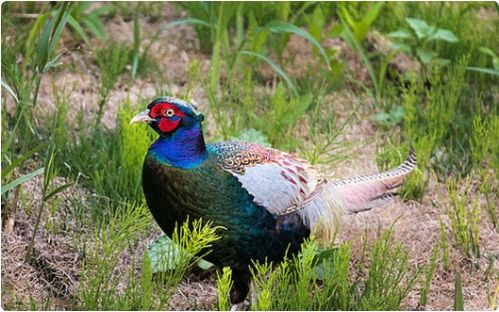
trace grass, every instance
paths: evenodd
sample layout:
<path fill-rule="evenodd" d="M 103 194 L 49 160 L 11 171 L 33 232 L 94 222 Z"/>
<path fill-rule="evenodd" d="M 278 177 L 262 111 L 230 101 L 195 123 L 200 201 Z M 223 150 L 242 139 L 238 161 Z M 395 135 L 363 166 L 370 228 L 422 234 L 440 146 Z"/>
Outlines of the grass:
<path fill-rule="evenodd" d="M 471 182 L 468 178 L 464 184 L 464 191 L 461 191 L 455 180 L 450 179 L 447 181 L 447 185 L 449 196 L 449 200 L 446 206 L 447 211 L 449 215 L 451 224 L 451 232 L 455 243 L 463 254 L 470 258 L 480 258 L 480 240 L 479 236 L 480 230 L 481 212 L 481 208 L 478 203 L 479 198 L 477 195 L 474 199 L 471 195 Z"/>
<path fill-rule="evenodd" d="M 125 253 L 136 250 L 140 237 L 151 228 L 152 218 L 146 206 L 142 205 L 138 206 L 128 203 L 122 203 L 116 208 L 112 207 L 101 207 L 108 210 L 108 214 L 98 222 L 93 229 L 87 233 L 91 237 L 83 237 L 84 241 L 93 242 L 97 245 L 85 246 L 83 263 L 81 275 L 83 279 L 79 282 L 78 299 L 74 308 L 80 310 L 159 310 L 165 308 L 181 281 L 184 274 L 198 260 L 194 256 L 204 249 L 209 248 L 211 243 L 219 238 L 215 232 L 217 228 L 201 221 L 187 222 L 177 227 L 172 237 L 175 244 L 181 247 L 181 253 L 174 249 L 166 250 L 163 254 L 155 256 L 167 258 L 175 257 L 178 264 L 175 268 L 153 275 L 153 269 L 149 254 L 132 254 L 131 262 L 126 272 L 120 272 L 115 269 Z M 142 268 L 139 275 L 135 269 L 138 264 Z M 124 283 L 122 290 L 118 288 Z"/>
<path fill-rule="evenodd" d="M 186 99 L 202 99 L 210 124 L 204 127 L 210 140 L 242 138 L 296 153 L 313 163 L 336 165 L 352 156 L 353 149 L 364 142 L 348 135 L 364 119 L 376 130 L 377 164 L 381 170 L 401 164 L 412 144 L 417 152 L 418 167 L 400 191 L 405 198 L 417 200 L 421 206 L 433 200 L 441 219 L 433 234 L 437 237 L 425 265 L 413 266 L 415 256 L 402 245 L 391 230 L 382 233 L 378 239 L 364 237 L 360 252 L 348 240 L 332 248 L 319 247 L 314 237 L 305 243 L 299 255 L 277 264 L 259 263 L 253 267 L 255 297 L 251 310 L 332 310 L 386 310 L 407 308 L 403 303 L 419 281 L 419 307 L 433 308 L 430 295 L 455 267 L 454 250 L 461 252 L 461 259 L 481 260 L 486 243 L 480 239 L 489 224 L 498 232 L 497 183 L 499 170 L 497 84 L 494 59 L 498 24 L 492 3 L 465 3 L 453 5 L 442 3 L 314 3 L 310 2 L 254 3 L 175 3 L 184 13 L 170 16 L 171 5 L 158 3 L 130 5 L 119 2 L 94 7 L 87 4 L 46 4 L 9 2 L 2 6 L 2 219 L 5 228 L 21 233 L 19 215 L 29 215 L 30 229 L 25 236 L 27 258 L 38 258 L 41 241 L 68 236 L 72 238 L 71 247 L 79 256 L 79 288 L 66 299 L 65 309 L 98 310 L 158 310 L 166 308 L 185 274 L 222 230 L 196 222 L 192 228 L 181 224 L 172 239 L 181 249 L 169 250 L 161 256 L 178 259 L 176 269 L 157 272 L 153 264 L 158 261 L 147 250 L 145 240 L 154 226 L 144 201 L 140 183 L 143 158 L 155 135 L 151 129 L 129 125 L 129 121 L 154 95 L 136 97 L 128 91 L 127 99 L 118 101 L 111 96 L 135 84 L 152 82 L 156 95 L 176 95 Z M 401 29 L 409 30 L 406 17 L 454 33 L 457 41 L 417 39 L 410 46 L 416 57 L 411 59 L 421 70 L 411 73 L 394 73 L 392 66 L 401 50 L 374 51 L 368 35 L 375 29 L 384 36 Z M 186 49 L 190 63 L 182 79 L 184 86 L 165 85 L 165 67 L 153 46 L 167 30 L 169 35 L 188 24 L 196 33 L 195 48 Z M 76 89 L 88 88 L 96 100 L 91 110 L 78 110 L 82 102 L 93 98 L 74 98 L 75 92 L 55 83 L 57 77 L 87 71 L 98 78 L 94 89 L 74 83 Z M 23 304 L 21 294 L 2 288 L 2 297 L 17 302 L 3 308 L 53 309 L 59 300 L 51 293 L 44 297 L 31 291 Z M 226 267 L 216 274 L 218 310 L 229 310 L 230 271 Z M 120 16 L 130 25 L 132 44 L 118 43 L 107 33 L 109 20 Z M 455 276 L 456 309 L 465 306 L 459 291 L 466 292 L 469 274 L 478 279 L 475 270 Z M 368 81 L 353 81 L 349 61 L 355 61 L 367 70 Z M 351 94 L 360 104 L 335 105 L 331 99 L 341 95 L 340 91 Z M 39 182 L 40 198 L 34 206 L 26 185 Z M 427 62 L 417 51 L 424 49 L 437 55 Z M 184 45 L 173 40 L 163 44 L 174 46 L 180 54 Z M 103 118 L 105 111 L 116 105 L 116 116 Z M 81 44 L 88 53 L 76 55 L 73 47 Z M 448 198 L 439 197 L 437 185 L 447 189 Z M 67 193 L 86 194 L 84 198 L 67 198 Z M 86 68 L 69 59 L 82 58 Z M 41 105 L 41 101 L 55 105 L 53 109 Z M 200 54 L 210 61 L 208 68 Z M 51 79 L 51 91 L 44 87 Z M 449 60 L 438 65 L 435 59 Z"/>
<path fill-rule="evenodd" d="M 255 286 L 256 299 L 253 303 L 251 310 L 385 310 L 400 309 L 402 301 L 414 285 L 419 272 L 409 272 L 407 252 L 399 245 L 393 243 L 391 231 L 386 231 L 370 246 L 364 244 L 361 253 L 366 255 L 356 262 L 355 267 L 351 266 L 352 254 L 351 248 L 346 242 L 332 249 L 320 249 L 313 238 L 305 243 L 302 247 L 301 253 L 297 257 L 281 262 L 275 269 L 268 263 L 255 264 L 253 274 Z"/>
<path fill-rule="evenodd" d="M 110 199 L 119 201 L 127 199 L 138 203 L 143 201 L 142 191 L 140 181 L 143 158 L 154 137 L 154 132 L 146 127 L 134 127 L 128 123 L 138 110 L 132 109 L 129 102 L 125 102 L 119 112 L 117 119 L 117 129 L 109 130 L 104 127 L 98 127 L 82 136 L 73 139 L 74 144 L 68 144 L 62 154 L 64 161 L 70 165 L 72 174 L 82 173 L 84 178 L 82 181 L 94 190 L 100 190 L 100 194 Z M 61 168 L 69 169 L 61 162 Z M 93 150 L 97 153 L 87 153 L 88 150 Z M 85 127 L 82 123 L 81 127 Z"/>

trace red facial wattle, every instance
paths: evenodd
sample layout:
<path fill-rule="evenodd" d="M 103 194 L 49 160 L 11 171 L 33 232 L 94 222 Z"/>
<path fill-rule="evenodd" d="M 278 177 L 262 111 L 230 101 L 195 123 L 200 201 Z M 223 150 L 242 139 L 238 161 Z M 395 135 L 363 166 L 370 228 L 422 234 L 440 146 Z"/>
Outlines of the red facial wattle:
<path fill-rule="evenodd" d="M 177 120 L 172 120 L 171 118 L 163 117 L 165 118 L 161 118 L 158 125 L 159 129 L 163 132 L 170 132 L 177 128 L 178 124 L 180 123 L 181 119 L 177 117 L 172 117 Z"/>
<path fill-rule="evenodd" d="M 159 130 L 163 132 L 170 132 L 176 129 L 182 119 L 185 115 L 176 105 L 169 103 L 158 103 L 151 109 L 150 114 L 151 118 L 159 119 L 158 126 Z"/>

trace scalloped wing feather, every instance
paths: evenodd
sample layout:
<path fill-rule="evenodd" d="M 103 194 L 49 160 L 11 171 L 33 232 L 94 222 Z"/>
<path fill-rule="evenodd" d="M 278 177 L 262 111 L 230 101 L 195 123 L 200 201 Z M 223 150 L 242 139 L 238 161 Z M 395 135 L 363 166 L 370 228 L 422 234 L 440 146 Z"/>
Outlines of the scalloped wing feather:
<path fill-rule="evenodd" d="M 271 212 L 277 215 L 287 214 L 291 210 L 295 211 L 300 209 L 319 195 L 325 182 L 320 176 L 316 169 L 303 160 L 281 151 L 246 142 L 232 141 L 213 144 L 219 157 L 222 167 L 236 176 L 243 186 L 254 198 L 255 202 L 261 205 Z"/>

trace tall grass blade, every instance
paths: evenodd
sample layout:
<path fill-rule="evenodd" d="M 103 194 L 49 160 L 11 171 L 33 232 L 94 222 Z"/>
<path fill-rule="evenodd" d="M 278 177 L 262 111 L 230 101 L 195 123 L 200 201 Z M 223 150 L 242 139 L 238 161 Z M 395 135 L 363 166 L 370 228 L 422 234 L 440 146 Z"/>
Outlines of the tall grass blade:
<path fill-rule="evenodd" d="M 270 31 L 280 33 L 292 33 L 301 37 L 305 39 L 310 42 L 313 46 L 317 48 L 323 57 L 325 62 L 330 70 L 331 68 L 329 61 L 329 57 L 318 41 L 308 32 L 302 28 L 298 27 L 293 24 L 280 21 L 274 21 L 269 23 L 265 27 L 269 29 Z"/>
<path fill-rule="evenodd" d="M 469 70 L 473 71 L 490 75 L 495 76 L 499 76 L 499 70 L 491 68 L 472 67 L 469 66 L 467 66 L 466 69 Z"/>
<path fill-rule="evenodd" d="M 40 144 L 31 150 L 25 153 L 16 159 L 8 166 L 2 170 L 1 177 L 2 179 L 6 177 L 14 168 L 20 165 L 34 154 L 39 151 L 45 146 L 47 145 L 43 144 Z"/>
<path fill-rule="evenodd" d="M 72 16 L 70 15 L 68 18 L 68 23 L 79 36 L 83 39 L 86 44 L 90 47 L 92 46 L 89 38 L 84 30 L 81 26 L 79 22 Z"/>
<path fill-rule="evenodd" d="M 299 96 L 297 89 L 295 85 L 291 80 L 284 72 L 281 68 L 270 59 L 262 54 L 249 51 L 240 51 L 239 53 L 243 54 L 244 55 L 254 56 L 264 61 L 270 65 L 276 72 L 280 76 L 284 79 L 295 96 Z"/>
<path fill-rule="evenodd" d="M 19 101 L 19 100 L 16 94 L 12 88 L 2 79 L 1 82 L 1 86 L 5 88 L 8 93 L 13 97 L 17 104 Z"/>
<path fill-rule="evenodd" d="M 18 186 L 35 177 L 40 174 L 44 173 L 44 167 L 42 167 L 32 172 L 22 176 L 2 187 L 1 193 L 2 195 L 7 192 Z"/>
<path fill-rule="evenodd" d="M 177 20 L 176 21 L 169 23 L 166 25 L 165 25 L 163 29 L 165 30 L 176 27 L 182 25 L 198 25 L 205 26 L 209 28 L 211 27 L 211 25 L 205 21 L 199 19 L 193 18 L 187 18 L 183 19 Z"/>

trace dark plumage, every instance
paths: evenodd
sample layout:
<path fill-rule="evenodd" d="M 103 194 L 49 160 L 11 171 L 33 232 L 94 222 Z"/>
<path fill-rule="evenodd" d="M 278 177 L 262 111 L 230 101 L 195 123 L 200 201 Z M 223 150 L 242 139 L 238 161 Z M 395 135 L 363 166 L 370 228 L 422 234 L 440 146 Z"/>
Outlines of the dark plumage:
<path fill-rule="evenodd" d="M 215 242 L 207 259 L 218 266 L 228 266 L 232 268 L 234 285 L 231 291 L 231 301 L 236 304 L 246 298 L 249 288 L 250 277 L 248 266 L 252 260 L 262 260 L 278 261 L 282 259 L 286 251 L 291 254 L 298 252 L 300 245 L 314 227 L 318 228 L 319 232 L 326 235 L 333 227 L 341 213 L 359 211 L 372 208 L 370 204 L 386 197 L 386 192 L 399 185 L 403 179 L 415 166 L 415 159 L 413 154 L 402 166 L 387 173 L 345 180 L 327 181 L 320 176 L 316 170 L 305 161 L 280 151 L 245 142 L 225 142 L 214 144 L 205 144 L 201 124 L 203 117 L 191 104 L 174 98 L 162 97 L 152 102 L 145 111 L 135 117 L 131 122 L 146 122 L 160 135 L 150 148 L 143 165 L 143 188 L 147 203 L 156 221 L 165 233 L 171 236 L 176 223 L 181 224 L 187 217 L 208 220 L 226 229 L 220 231 L 221 239 Z"/>

